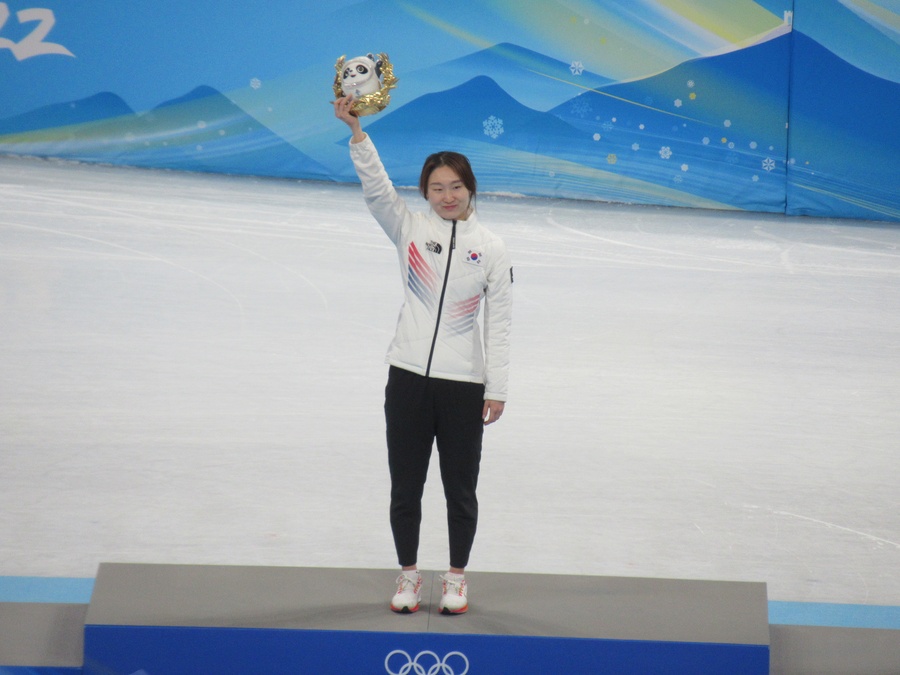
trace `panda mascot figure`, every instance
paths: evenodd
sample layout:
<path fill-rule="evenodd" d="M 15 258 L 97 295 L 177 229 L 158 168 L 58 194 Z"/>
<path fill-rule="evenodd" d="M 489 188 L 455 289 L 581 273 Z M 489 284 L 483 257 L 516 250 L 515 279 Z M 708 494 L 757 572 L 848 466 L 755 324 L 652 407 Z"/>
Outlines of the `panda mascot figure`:
<path fill-rule="evenodd" d="M 354 99 L 353 112 L 360 116 L 378 113 L 390 103 L 390 89 L 396 87 L 397 78 L 393 74 L 393 68 L 386 53 L 375 55 L 370 53 L 365 56 L 359 56 L 346 60 L 342 55 L 335 64 L 336 73 L 333 88 L 336 97 L 352 95 Z"/>
<path fill-rule="evenodd" d="M 357 99 L 363 96 L 377 92 L 381 87 L 381 70 L 383 62 L 370 53 L 366 56 L 355 57 L 344 63 L 342 74 L 342 90 L 345 95 L 352 95 Z"/>

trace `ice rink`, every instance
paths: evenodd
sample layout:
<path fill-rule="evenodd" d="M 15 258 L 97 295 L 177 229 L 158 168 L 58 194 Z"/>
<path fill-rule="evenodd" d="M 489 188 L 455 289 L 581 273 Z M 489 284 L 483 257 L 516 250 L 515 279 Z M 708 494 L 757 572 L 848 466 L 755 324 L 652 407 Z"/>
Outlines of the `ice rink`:
<path fill-rule="evenodd" d="M 403 295 L 395 250 L 365 209 L 359 186 L 138 170 L 6 157 L 0 168 L 0 576 L 93 577 L 100 562 L 125 562 L 394 568 L 395 560 L 387 518 L 388 484 L 382 405 L 387 369 L 383 361 Z M 772 600 L 900 606 L 900 227 L 882 223 L 641 207 L 480 195 L 480 219 L 506 240 L 516 268 L 511 397 L 502 420 L 487 429 L 480 486 L 481 518 L 471 570 L 765 581 Z M 443 571 L 447 564 L 445 513 L 435 459 L 426 492 L 420 566 Z M 411 205 L 425 209 L 426 202 L 410 191 Z"/>

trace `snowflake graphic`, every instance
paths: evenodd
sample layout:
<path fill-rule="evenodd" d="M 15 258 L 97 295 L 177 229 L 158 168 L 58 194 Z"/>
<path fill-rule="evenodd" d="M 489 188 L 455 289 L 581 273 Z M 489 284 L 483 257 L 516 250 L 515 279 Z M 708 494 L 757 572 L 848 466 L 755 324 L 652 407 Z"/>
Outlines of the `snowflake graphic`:
<path fill-rule="evenodd" d="M 754 182 L 758 182 L 760 180 L 758 175 L 753 175 L 751 180 Z"/>
<path fill-rule="evenodd" d="M 772 159 L 767 157 L 766 159 L 762 161 L 762 168 L 768 172 L 774 171 L 775 167 L 775 163 Z"/>
<path fill-rule="evenodd" d="M 726 161 L 733 165 L 737 165 L 740 161 L 740 157 L 738 153 L 733 152 L 729 152 L 726 157 Z"/>
<path fill-rule="evenodd" d="M 569 106 L 571 114 L 583 118 L 591 111 L 591 107 L 588 101 L 579 96 L 579 97 L 573 100 Z"/>
<path fill-rule="evenodd" d="M 483 121 L 484 133 L 493 139 L 497 139 L 504 131 L 503 124 L 503 120 L 492 115 L 490 117 Z"/>
<path fill-rule="evenodd" d="M 673 181 L 676 183 L 680 183 L 684 180 L 683 179 L 681 175 L 676 175 L 673 177 Z"/>
<path fill-rule="evenodd" d="M 607 162 L 612 165 L 617 163 L 618 159 L 616 154 L 615 154 L 610 153 L 607 157 Z"/>
<path fill-rule="evenodd" d="M 731 120 L 725 119 L 723 125 L 727 128 L 731 126 L 732 124 Z"/>
<path fill-rule="evenodd" d="M 255 90 L 257 90 L 261 88 L 262 84 L 261 80 L 257 78 L 252 78 L 250 81 L 250 86 Z"/>
<path fill-rule="evenodd" d="M 601 134 L 597 133 L 594 133 L 592 137 L 594 141 L 598 141 L 602 138 Z"/>
<path fill-rule="evenodd" d="M 613 123 L 610 121 L 606 121 L 600 126 L 604 129 L 603 130 L 607 132 L 611 131 L 614 127 Z"/>
<path fill-rule="evenodd" d="M 640 149 L 640 145 L 636 142 L 634 143 L 633 143 L 631 147 L 633 151 L 637 151 Z"/>
<path fill-rule="evenodd" d="M 702 139 L 702 143 L 705 145 L 709 145 L 710 141 L 709 137 L 705 137 Z"/>
<path fill-rule="evenodd" d="M 679 108 L 682 107 L 683 102 L 682 101 L 681 99 L 676 99 L 674 102 L 675 107 Z"/>
<path fill-rule="evenodd" d="M 663 159 L 667 160 L 671 158 L 673 153 L 669 146 L 662 146 L 659 152 L 659 156 Z"/>
<path fill-rule="evenodd" d="M 682 172 L 686 172 L 689 171 L 689 165 L 685 163 L 680 166 Z"/>
<path fill-rule="evenodd" d="M 753 141 L 749 143 L 749 146 L 750 148 L 756 150 L 758 146 L 757 142 Z"/>
<path fill-rule="evenodd" d="M 573 61 L 570 66 L 570 70 L 572 74 L 578 76 L 582 75 L 584 68 L 584 64 L 580 61 Z"/>
<path fill-rule="evenodd" d="M 687 86 L 688 88 L 692 88 L 695 86 L 695 82 L 692 80 L 688 80 L 687 82 Z"/>
<path fill-rule="evenodd" d="M 689 98 L 692 100 L 696 100 L 697 96 L 696 92 L 692 92 L 689 94 Z"/>

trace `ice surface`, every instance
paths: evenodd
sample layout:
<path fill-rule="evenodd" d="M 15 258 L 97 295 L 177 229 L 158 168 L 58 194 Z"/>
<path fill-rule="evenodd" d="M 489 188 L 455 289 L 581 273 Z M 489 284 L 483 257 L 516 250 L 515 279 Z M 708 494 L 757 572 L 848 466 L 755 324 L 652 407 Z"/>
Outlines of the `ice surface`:
<path fill-rule="evenodd" d="M 392 334 L 402 290 L 394 249 L 365 210 L 358 186 L 149 171 L 0 157 L 0 575 L 93 576 L 100 561 L 393 568 L 383 423 L 384 354 Z M 481 521 L 470 569 L 478 570 L 766 581 L 771 599 L 900 605 L 900 412 L 900 227 L 876 223 L 480 196 L 480 217 L 508 242 L 516 270 L 511 398 L 502 421 L 487 429 L 480 487 Z M 426 496 L 420 566 L 441 570 L 447 565 L 445 514 L 435 460 Z"/>

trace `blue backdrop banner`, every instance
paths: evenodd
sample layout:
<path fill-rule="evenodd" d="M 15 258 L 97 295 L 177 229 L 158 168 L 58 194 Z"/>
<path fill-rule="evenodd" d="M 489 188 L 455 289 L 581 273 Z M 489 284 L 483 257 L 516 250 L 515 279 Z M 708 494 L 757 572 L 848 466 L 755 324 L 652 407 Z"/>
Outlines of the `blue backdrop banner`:
<path fill-rule="evenodd" d="M 900 132 L 895 116 L 900 104 L 900 14 L 895 0 L 598 0 L 523 3 L 512 0 L 460 0 L 449 5 L 409 0 L 338 0 L 328 3 L 276 0 L 251 7 L 204 0 L 147 3 L 134 0 L 9 0 L 0 3 L 0 152 L 139 166 L 337 181 L 356 181 L 347 153 L 348 129 L 333 117 L 330 101 L 337 57 L 384 52 L 400 80 L 387 109 L 364 120 L 394 181 L 414 186 L 424 156 L 439 149 L 454 149 L 470 156 L 483 191 L 621 202 L 900 220 Z"/>

